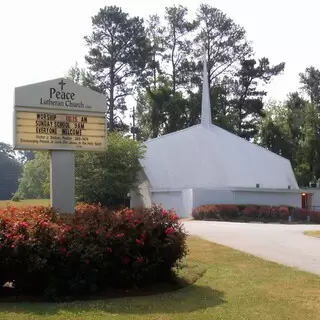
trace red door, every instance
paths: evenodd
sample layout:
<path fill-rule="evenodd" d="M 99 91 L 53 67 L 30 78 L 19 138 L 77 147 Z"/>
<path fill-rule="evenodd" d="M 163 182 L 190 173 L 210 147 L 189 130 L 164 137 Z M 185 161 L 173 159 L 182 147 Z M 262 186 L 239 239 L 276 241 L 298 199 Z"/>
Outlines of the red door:
<path fill-rule="evenodd" d="M 307 195 L 306 193 L 302 193 L 301 198 L 301 205 L 302 209 L 306 209 L 307 205 Z"/>
<path fill-rule="evenodd" d="M 312 205 L 312 194 L 310 193 L 302 193 L 301 196 L 301 207 L 304 209 L 310 209 Z"/>

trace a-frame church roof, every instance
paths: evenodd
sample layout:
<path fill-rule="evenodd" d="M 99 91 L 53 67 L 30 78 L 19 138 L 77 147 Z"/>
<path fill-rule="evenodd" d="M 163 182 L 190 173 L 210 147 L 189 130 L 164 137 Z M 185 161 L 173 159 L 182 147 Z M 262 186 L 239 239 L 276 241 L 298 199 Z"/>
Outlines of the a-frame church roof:
<path fill-rule="evenodd" d="M 254 144 L 227 131 L 217 126 L 212 124 L 206 61 L 204 58 L 201 124 L 190 127 L 186 129 L 162 136 L 145 142 L 146 148 L 145 157 L 140 162 L 153 189 L 169 190 L 191 188 L 256 188 L 256 184 L 260 184 L 260 188 L 273 189 L 288 189 L 288 185 L 292 189 L 299 189 L 290 161 L 264 148 Z"/>

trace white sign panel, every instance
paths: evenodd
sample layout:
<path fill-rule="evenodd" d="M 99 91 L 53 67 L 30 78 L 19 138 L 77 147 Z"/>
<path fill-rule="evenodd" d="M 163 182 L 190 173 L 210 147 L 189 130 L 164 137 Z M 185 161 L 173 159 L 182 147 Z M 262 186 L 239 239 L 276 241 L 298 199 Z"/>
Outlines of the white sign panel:
<path fill-rule="evenodd" d="M 106 107 L 106 98 L 105 96 L 90 89 L 79 85 L 67 79 L 58 79 L 42 82 L 15 88 L 15 107 L 25 107 L 40 108 L 44 111 L 47 109 L 76 111 L 93 112 L 98 112 L 105 113 Z"/>

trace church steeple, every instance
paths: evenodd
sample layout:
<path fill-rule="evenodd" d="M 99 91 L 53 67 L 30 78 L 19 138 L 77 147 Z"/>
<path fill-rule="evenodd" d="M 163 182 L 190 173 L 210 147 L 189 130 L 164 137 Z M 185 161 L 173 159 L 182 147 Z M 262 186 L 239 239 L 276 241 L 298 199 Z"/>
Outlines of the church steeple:
<path fill-rule="evenodd" d="M 208 79 L 207 63 L 206 58 L 206 54 L 204 51 L 203 64 L 203 78 L 202 97 L 201 118 L 201 125 L 206 126 L 210 126 L 212 123 L 211 109 L 210 102 L 209 86 Z"/>

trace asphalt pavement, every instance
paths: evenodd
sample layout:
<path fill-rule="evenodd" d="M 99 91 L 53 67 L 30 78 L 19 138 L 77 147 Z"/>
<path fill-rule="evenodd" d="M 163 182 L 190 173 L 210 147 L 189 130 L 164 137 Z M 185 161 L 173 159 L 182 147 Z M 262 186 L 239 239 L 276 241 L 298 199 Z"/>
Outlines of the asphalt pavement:
<path fill-rule="evenodd" d="M 243 223 L 217 222 L 207 221 L 183 220 L 185 228 L 189 234 L 199 236 L 207 240 L 243 251 L 268 260 L 280 263 L 306 271 L 320 275 L 320 238 L 314 238 L 303 234 L 304 231 L 311 230 L 320 230 L 320 225 L 291 225 L 277 224 Z"/>

